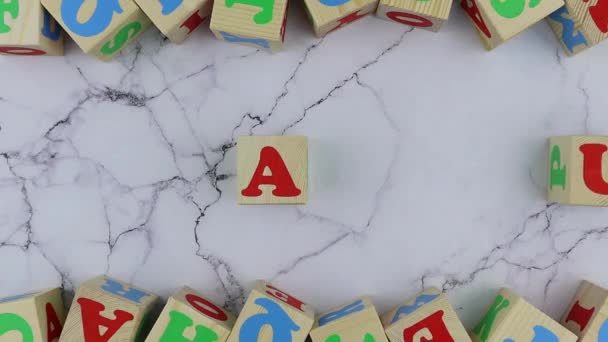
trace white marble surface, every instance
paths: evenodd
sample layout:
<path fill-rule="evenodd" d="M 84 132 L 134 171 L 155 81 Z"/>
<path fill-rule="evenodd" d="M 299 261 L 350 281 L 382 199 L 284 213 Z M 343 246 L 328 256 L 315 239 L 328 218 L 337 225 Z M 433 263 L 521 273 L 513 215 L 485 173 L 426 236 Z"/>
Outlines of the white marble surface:
<path fill-rule="evenodd" d="M 0 265 L 5 275 L 0 283 L 0 296 L 62 284 L 68 291 L 94 275 L 106 272 L 166 296 L 186 283 L 233 309 L 240 307 L 255 278 L 265 278 L 323 310 L 364 293 L 372 294 L 381 311 L 430 284 L 444 288 L 469 328 L 477 320 L 499 286 L 509 285 L 555 317 L 560 315 L 581 277 L 608 285 L 604 258 L 608 258 L 608 209 L 546 205 L 544 198 L 546 137 L 558 134 L 608 133 L 607 114 L 608 42 L 571 59 L 566 57 L 544 21 L 494 52 L 485 53 L 472 27 L 458 8 L 440 34 L 409 28 L 370 17 L 320 40 L 314 38 L 299 6 L 290 12 L 286 51 L 275 55 L 217 41 L 207 29 L 198 31 L 184 46 L 170 45 L 154 30 L 108 65 L 84 55 L 71 43 L 65 58 L 0 58 Z M 234 140 L 239 134 L 304 134 L 310 137 L 310 203 L 302 207 L 240 206 L 236 205 Z"/>

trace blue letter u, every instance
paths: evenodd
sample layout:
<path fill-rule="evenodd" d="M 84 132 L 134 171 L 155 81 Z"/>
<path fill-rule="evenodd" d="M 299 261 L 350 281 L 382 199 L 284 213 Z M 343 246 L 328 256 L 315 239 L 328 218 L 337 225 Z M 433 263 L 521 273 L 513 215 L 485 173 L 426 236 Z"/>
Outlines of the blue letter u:
<path fill-rule="evenodd" d="M 87 21 L 81 23 L 78 19 L 78 13 L 86 0 L 63 0 L 61 4 L 61 12 L 62 18 L 66 26 L 73 32 L 84 37 L 91 37 L 99 34 L 106 30 L 110 24 L 111 24 L 114 12 L 118 13 L 122 13 L 123 11 L 118 0 L 98 0 L 95 10 Z"/>

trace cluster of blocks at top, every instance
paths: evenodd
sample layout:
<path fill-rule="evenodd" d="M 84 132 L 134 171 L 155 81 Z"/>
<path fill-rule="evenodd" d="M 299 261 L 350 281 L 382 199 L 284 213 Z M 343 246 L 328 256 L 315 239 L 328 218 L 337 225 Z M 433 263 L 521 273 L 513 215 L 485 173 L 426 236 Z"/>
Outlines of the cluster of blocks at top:
<path fill-rule="evenodd" d="M 173 42 L 180 43 L 211 15 L 210 28 L 220 40 L 250 45 L 262 49 L 273 51 L 279 50 L 284 42 L 287 16 L 288 0 L 214 0 L 171 0 L 0 0 L 0 53 L 19 55 L 59 55 L 63 53 L 63 35 L 58 23 L 84 51 L 105 61 L 109 60 L 153 24 Z M 510 39 L 546 17 L 569 56 L 603 41 L 608 35 L 608 0 L 461 0 L 461 4 L 475 26 L 486 48 L 491 49 Z M 452 0 L 303 0 L 315 33 L 321 37 L 375 11 L 380 18 L 437 32 L 450 14 Z"/>
<path fill-rule="evenodd" d="M 380 317 L 369 296 L 364 296 L 318 316 L 310 305 L 264 281 L 256 283 L 238 317 L 224 309 L 191 288 L 185 287 L 170 297 L 153 326 L 151 310 L 158 303 L 158 295 L 106 276 L 101 276 L 83 283 L 76 292 L 70 311 L 66 315 L 60 288 L 0 299 L 0 341 L 17 342 L 128 342 L 132 341 L 161 342 L 422 342 L 572 342 L 605 342 L 608 338 L 608 290 L 583 280 L 560 322 L 555 321 L 509 289 L 501 289 L 478 325 L 468 334 L 444 294 L 439 289 L 430 288 L 400 304 Z"/>

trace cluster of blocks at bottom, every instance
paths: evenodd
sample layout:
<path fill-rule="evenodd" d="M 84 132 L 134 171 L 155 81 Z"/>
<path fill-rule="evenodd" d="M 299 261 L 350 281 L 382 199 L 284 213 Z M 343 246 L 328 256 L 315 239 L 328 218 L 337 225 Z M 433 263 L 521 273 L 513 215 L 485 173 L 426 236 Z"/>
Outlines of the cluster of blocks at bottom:
<path fill-rule="evenodd" d="M 608 290 L 583 280 L 560 322 L 555 321 L 509 289 L 501 288 L 482 321 L 468 334 L 446 297 L 439 289 L 430 288 L 400 304 L 380 317 L 370 297 L 364 296 L 318 316 L 310 305 L 264 281 L 257 281 L 238 318 L 191 288 L 185 287 L 169 298 L 163 310 L 152 327 L 151 310 L 159 297 L 145 290 L 106 276 L 99 276 L 82 284 L 76 293 L 67 318 L 59 288 L 0 299 L 0 341 L 17 341 L 124 342 L 128 341 L 167 342 L 255 342 L 432 342 L 530 342 L 573 342 L 578 340 L 585 342 L 608 340 Z"/>

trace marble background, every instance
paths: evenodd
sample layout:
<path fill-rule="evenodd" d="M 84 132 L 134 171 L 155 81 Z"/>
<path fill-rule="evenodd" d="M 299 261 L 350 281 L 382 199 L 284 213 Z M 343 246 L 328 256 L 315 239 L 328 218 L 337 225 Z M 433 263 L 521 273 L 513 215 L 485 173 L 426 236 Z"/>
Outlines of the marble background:
<path fill-rule="evenodd" d="M 153 29 L 112 63 L 105 64 L 85 55 L 71 42 L 64 58 L 0 58 L 0 263 L 5 275 L 0 283 L 0 296 L 60 285 L 71 291 L 87 278 L 106 273 L 135 283 L 166 297 L 183 285 L 190 285 L 233 310 L 239 309 L 255 279 L 263 278 L 307 301 L 322 311 L 362 294 L 372 294 L 380 312 L 431 284 L 443 288 L 468 327 L 477 321 L 499 287 L 507 284 L 554 317 L 559 317 L 582 277 L 608 286 L 604 261 L 608 256 L 608 210 L 600 208 L 547 205 L 544 198 L 546 138 L 554 134 L 608 134 L 606 83 L 608 76 L 608 43 L 573 58 L 566 58 L 545 21 L 492 52 L 486 52 L 460 9 L 455 8 L 448 24 L 437 34 L 368 17 L 323 39 L 314 38 L 300 6 L 290 11 L 286 50 L 275 55 L 217 41 L 207 29 L 199 30 L 184 46 L 171 45 Z M 302 134 L 310 137 L 310 202 L 304 206 L 240 206 L 236 205 L 235 138 L 244 134 Z"/>

